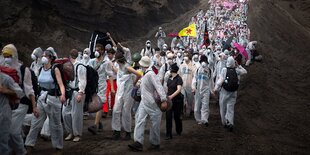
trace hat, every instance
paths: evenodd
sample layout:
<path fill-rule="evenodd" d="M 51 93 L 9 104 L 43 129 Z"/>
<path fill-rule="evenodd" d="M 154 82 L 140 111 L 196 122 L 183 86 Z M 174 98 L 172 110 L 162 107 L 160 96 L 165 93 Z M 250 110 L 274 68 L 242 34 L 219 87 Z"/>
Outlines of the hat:
<path fill-rule="evenodd" d="M 37 58 L 42 57 L 43 53 L 43 49 L 42 51 L 41 47 L 38 47 L 34 49 L 32 54 L 34 54 Z"/>
<path fill-rule="evenodd" d="M 177 63 L 175 63 L 170 66 L 170 71 L 174 73 L 177 73 L 179 69 L 179 66 L 178 68 Z"/>
<path fill-rule="evenodd" d="M 105 45 L 105 50 L 109 50 L 113 47 L 109 44 Z"/>
<path fill-rule="evenodd" d="M 200 59 L 200 63 L 205 62 L 209 63 L 208 62 L 208 60 L 207 56 L 203 55 L 201 55 Z"/>
<path fill-rule="evenodd" d="M 139 62 L 140 66 L 143 67 L 149 67 L 151 63 L 150 58 L 147 56 L 143 56 Z"/>
<path fill-rule="evenodd" d="M 141 60 L 141 56 L 140 53 L 137 52 L 133 54 L 132 57 L 132 61 L 135 62 L 139 62 Z"/>
<path fill-rule="evenodd" d="M 148 39 L 146 42 L 147 45 L 147 43 L 151 43 L 150 39 L 149 41 Z"/>
<path fill-rule="evenodd" d="M 229 55 L 229 51 L 226 49 L 225 48 L 224 53 L 225 55 Z"/>
<path fill-rule="evenodd" d="M 4 57 L 9 56 L 13 56 L 15 52 L 16 54 L 17 52 L 17 51 L 16 47 L 12 44 L 9 44 L 5 46 L 4 47 L 2 51 L 2 53 Z"/>

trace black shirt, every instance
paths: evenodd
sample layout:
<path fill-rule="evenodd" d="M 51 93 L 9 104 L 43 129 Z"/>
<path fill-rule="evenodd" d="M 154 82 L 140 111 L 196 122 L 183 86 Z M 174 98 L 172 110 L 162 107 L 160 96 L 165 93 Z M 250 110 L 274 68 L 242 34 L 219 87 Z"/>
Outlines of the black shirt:
<path fill-rule="evenodd" d="M 183 81 L 181 77 L 178 75 L 172 79 L 172 76 L 170 76 L 167 82 L 168 91 L 168 95 L 172 95 L 177 89 L 177 86 L 180 85 L 182 86 L 183 85 Z M 183 97 L 182 96 L 181 91 L 175 98 Z"/>

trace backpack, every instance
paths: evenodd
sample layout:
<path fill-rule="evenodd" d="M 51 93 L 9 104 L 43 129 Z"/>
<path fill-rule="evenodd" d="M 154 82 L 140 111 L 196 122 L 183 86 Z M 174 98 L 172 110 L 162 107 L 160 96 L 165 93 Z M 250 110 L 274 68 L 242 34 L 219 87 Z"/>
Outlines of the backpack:
<path fill-rule="evenodd" d="M 239 81 L 237 73 L 235 69 L 236 68 L 227 68 L 227 71 L 224 83 L 223 82 L 223 87 L 226 91 L 233 92 L 237 90 L 239 86 Z"/>
<path fill-rule="evenodd" d="M 6 74 L 12 78 L 16 83 L 19 83 L 19 77 L 18 73 L 16 69 L 4 66 L 0 66 L 0 71 L 5 74 Z"/>
<path fill-rule="evenodd" d="M 52 65 L 51 70 L 51 75 L 55 83 L 55 94 L 56 96 L 60 96 L 61 95 L 60 88 L 57 81 L 55 73 L 55 68 L 58 68 L 61 74 L 61 76 L 64 86 L 67 92 L 71 90 L 68 90 L 68 85 L 69 81 L 73 81 L 74 79 L 74 67 L 70 60 L 67 58 L 62 58 L 60 59 L 56 59 Z M 70 93 L 66 93 L 66 98 L 70 98 L 72 96 L 68 95 Z M 42 66 L 39 70 L 39 76 L 42 69 Z"/>
<path fill-rule="evenodd" d="M 141 56 L 145 56 L 145 51 L 146 53 L 147 48 L 144 48 L 143 51 L 143 55 Z M 153 49 L 154 48 L 150 48 L 152 56 L 154 56 Z"/>
<path fill-rule="evenodd" d="M 37 99 L 40 93 L 40 90 L 38 85 L 38 81 L 36 76 L 34 72 L 34 71 L 29 68 L 28 68 L 31 74 L 31 76 L 32 84 L 35 96 L 36 100 Z M 31 114 L 33 109 L 32 104 L 30 99 L 27 98 L 29 97 L 23 96 L 25 97 L 21 98 L 20 102 L 29 106 L 27 113 L 30 114 Z M 21 74 L 21 80 L 22 78 L 20 86 L 23 90 L 24 86 L 23 84 L 24 80 L 26 66 L 22 65 L 20 68 Z"/>
<path fill-rule="evenodd" d="M 96 94 L 98 90 L 98 84 L 99 76 L 97 70 L 88 65 L 86 66 L 82 64 L 78 64 L 76 68 L 76 80 L 78 76 L 77 72 L 78 68 L 80 65 L 85 67 L 86 69 L 87 79 L 85 91 L 85 100 L 84 111 L 88 111 L 88 102 L 89 104 L 92 100 L 93 93 L 94 94 Z"/>

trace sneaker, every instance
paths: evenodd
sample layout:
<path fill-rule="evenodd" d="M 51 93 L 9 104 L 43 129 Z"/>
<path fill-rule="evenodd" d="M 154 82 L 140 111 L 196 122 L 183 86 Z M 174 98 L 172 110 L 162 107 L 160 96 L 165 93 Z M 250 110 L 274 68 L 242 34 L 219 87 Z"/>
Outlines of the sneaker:
<path fill-rule="evenodd" d="M 112 139 L 114 140 L 118 140 L 122 137 L 120 135 L 120 131 L 113 131 Z"/>
<path fill-rule="evenodd" d="M 98 132 L 103 132 L 103 125 L 100 121 L 98 127 Z"/>
<path fill-rule="evenodd" d="M 148 149 L 149 150 L 159 150 L 160 149 L 160 145 L 156 145 L 152 144 L 151 145 Z"/>
<path fill-rule="evenodd" d="M 33 151 L 34 148 L 31 146 L 26 146 L 26 151 L 27 151 L 26 155 L 31 155 Z"/>
<path fill-rule="evenodd" d="M 73 142 L 79 142 L 81 140 L 80 136 L 75 136 L 73 140 Z"/>
<path fill-rule="evenodd" d="M 94 135 L 98 134 L 97 133 L 97 126 L 95 125 L 88 127 L 88 131 L 90 132 Z"/>
<path fill-rule="evenodd" d="M 130 132 L 126 132 L 126 134 L 124 138 L 124 140 L 131 140 L 131 133 Z"/>
<path fill-rule="evenodd" d="M 208 127 L 209 125 L 209 123 L 207 122 L 203 124 L 206 126 L 204 127 Z"/>
<path fill-rule="evenodd" d="M 72 139 L 73 137 L 72 133 L 71 135 L 70 133 L 65 139 L 65 141 L 68 141 Z"/>
<path fill-rule="evenodd" d="M 49 141 L 50 140 L 50 136 L 44 135 L 40 135 L 40 138 L 44 140 L 45 141 Z"/>
<path fill-rule="evenodd" d="M 143 151 L 143 145 L 142 144 L 138 142 L 134 142 L 133 144 L 128 145 L 129 148 L 134 151 Z"/>

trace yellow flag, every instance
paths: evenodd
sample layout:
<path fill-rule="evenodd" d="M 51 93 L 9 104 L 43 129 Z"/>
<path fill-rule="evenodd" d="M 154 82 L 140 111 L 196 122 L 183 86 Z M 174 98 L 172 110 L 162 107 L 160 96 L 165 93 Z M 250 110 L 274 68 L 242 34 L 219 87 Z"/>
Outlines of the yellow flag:
<path fill-rule="evenodd" d="M 187 27 L 181 30 L 178 35 L 181 37 L 182 36 L 189 36 L 196 37 L 197 36 L 196 29 L 196 25 L 194 24 L 192 24 Z"/>

